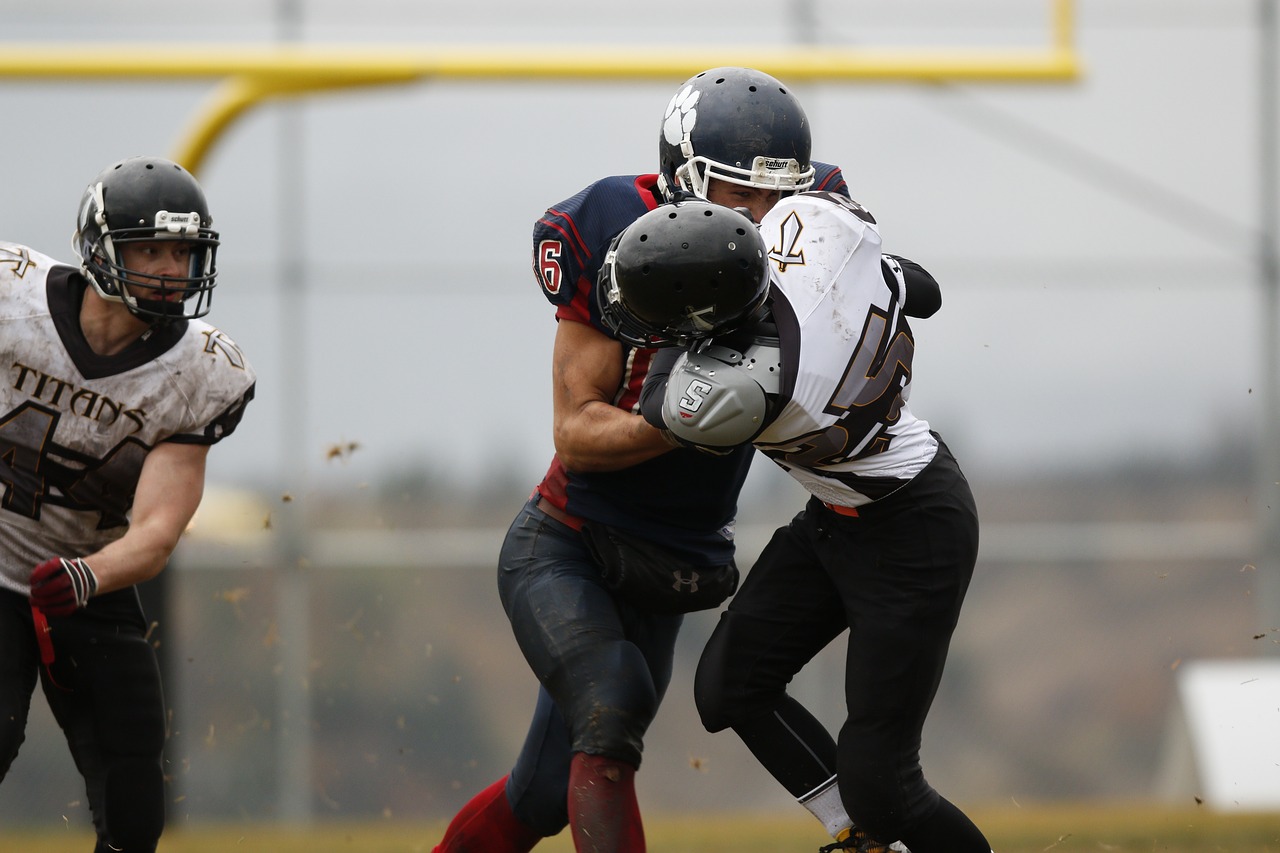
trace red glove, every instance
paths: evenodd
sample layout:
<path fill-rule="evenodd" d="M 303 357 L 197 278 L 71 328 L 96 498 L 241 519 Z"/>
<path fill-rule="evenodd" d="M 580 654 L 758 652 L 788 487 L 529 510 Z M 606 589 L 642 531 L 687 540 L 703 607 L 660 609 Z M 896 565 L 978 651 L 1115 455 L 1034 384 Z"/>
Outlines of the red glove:
<path fill-rule="evenodd" d="M 52 558 L 36 566 L 31 575 L 31 604 L 50 616 L 65 616 L 84 606 L 97 591 L 98 581 L 93 571 L 83 559 Z"/>

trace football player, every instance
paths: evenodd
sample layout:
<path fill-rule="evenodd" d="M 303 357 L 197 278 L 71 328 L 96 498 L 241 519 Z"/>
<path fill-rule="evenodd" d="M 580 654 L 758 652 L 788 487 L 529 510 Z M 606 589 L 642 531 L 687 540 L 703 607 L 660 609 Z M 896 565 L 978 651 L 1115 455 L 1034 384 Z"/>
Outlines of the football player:
<path fill-rule="evenodd" d="M 731 727 L 770 773 L 796 797 L 848 813 L 858 828 L 822 850 L 908 848 L 915 853 L 989 853 L 989 843 L 967 816 L 926 783 L 919 760 L 922 727 L 940 681 L 949 643 L 977 559 L 978 521 L 971 489 L 946 444 L 908 405 L 915 341 L 907 317 L 929 317 L 942 303 L 934 278 L 910 261 L 883 254 L 876 220 L 865 209 L 841 194 L 811 191 L 781 200 L 761 221 L 758 232 L 743 215 L 700 201 L 683 201 L 643 216 L 624 232 L 606 262 L 610 311 L 651 335 L 678 344 L 655 358 L 642 392 L 642 414 L 682 444 L 721 453 L 749 441 L 811 493 L 803 510 L 775 533 L 717 624 L 699 663 L 694 693 L 703 724 L 712 733 Z M 785 688 L 806 663 L 844 631 L 848 631 L 845 679 L 846 716 L 837 746 L 821 724 Z"/>
<path fill-rule="evenodd" d="M 549 208 L 533 227 L 533 266 L 543 294 L 554 305 L 557 324 L 552 363 L 555 455 L 545 476 L 511 526 L 499 555 L 499 593 L 518 643 L 541 685 L 527 738 L 511 772 L 474 797 L 453 819 L 436 853 L 521 853 L 570 826 L 577 850 L 623 853 L 645 849 L 634 784 L 646 733 L 669 683 L 681 613 L 656 611 L 637 596 L 614 587 L 603 577 L 623 546 L 631 557 L 645 553 L 650 567 L 696 566 L 713 573 L 732 566 L 735 507 L 752 455 L 747 445 L 717 456 L 675 446 L 667 432 L 650 426 L 638 413 L 639 392 L 655 351 L 650 341 L 634 338 L 602 316 L 596 277 L 613 238 L 638 217 L 673 198 L 705 198 L 762 216 L 781 198 L 810 188 L 845 193 L 845 181 L 836 167 L 811 161 L 811 132 L 805 112 L 788 87 L 761 71 L 737 67 L 706 70 L 681 85 L 669 101 L 660 127 L 658 173 L 605 177 Z"/>
<path fill-rule="evenodd" d="M 213 230 L 204 193 L 194 177 L 175 162 L 137 156 L 111 165 L 89 184 L 80 203 L 73 243 L 80 264 L 70 266 L 22 245 L 0 241 L 0 560 L 0 780 L 20 749 L 37 678 L 83 778 L 97 836 L 96 853 L 155 851 L 164 823 L 164 777 L 160 759 L 167 728 L 160 675 L 135 585 L 160 573 L 201 501 L 208 448 L 233 432 L 254 392 L 255 374 L 234 341 L 200 318 L 208 312 L 215 283 L 219 234 Z"/>

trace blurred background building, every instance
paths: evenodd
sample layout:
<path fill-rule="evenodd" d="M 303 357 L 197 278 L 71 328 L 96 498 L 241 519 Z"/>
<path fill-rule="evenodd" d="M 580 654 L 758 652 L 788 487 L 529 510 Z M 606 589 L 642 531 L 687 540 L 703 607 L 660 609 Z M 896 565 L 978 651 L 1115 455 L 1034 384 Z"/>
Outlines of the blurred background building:
<path fill-rule="evenodd" d="M 1280 633 L 1269 516 L 1274 487 L 1275 151 L 1274 0 L 1076 0 L 1074 37 L 1084 73 L 1064 82 L 797 82 L 814 130 L 816 158 L 842 165 L 853 195 L 877 215 L 887 249 L 922 262 L 943 283 L 944 309 L 917 330 L 913 408 L 947 436 L 974 486 L 985 525 L 982 560 L 927 732 L 923 761 L 934 782 L 964 803 L 1099 799 L 1240 802 L 1216 782 L 1214 707 L 1256 704 L 1245 685 L 1273 690 Z M 543 209 L 604 174 L 653 171 L 662 109 L 684 75 L 662 80 L 432 80 L 289 99 L 245 114 L 210 150 L 199 171 L 224 242 L 213 321 L 240 343 L 260 373 L 259 393 L 239 431 L 211 454 L 208 499 L 164 580 L 149 588 L 172 709 L 173 820 L 322 820 L 333 817 L 447 818 L 471 793 L 509 769 L 537 689 L 513 642 L 493 585 L 501 534 L 550 461 L 550 349 L 555 323 L 530 271 L 529 233 Z M 223 0 L 192 24 L 161 3 L 0 0 L 0 53 L 33 44 L 158 47 L 261 44 L 679 48 L 692 46 L 997 48 L 1047 44 L 1055 3 L 1023 0 L 812 0 L 675 3 L 482 0 L 464 5 L 396 0 Z M 65 258 L 82 187 L 107 162 L 138 153 L 172 154 L 181 130 L 215 91 L 211 80 L 0 79 L 0 236 Z M 651 735 L 639 787 L 644 807 L 667 811 L 795 808 L 730 735 L 706 735 L 692 710 L 691 674 L 715 614 L 689 617 L 672 689 Z M 84 793 L 39 697 L 27 744 L 0 792 L 0 823 L 85 819 Z M 803 499 L 795 485 L 759 460 L 745 493 L 740 526 L 744 565 Z M 795 685 L 839 726 L 841 650 L 836 644 Z M 1241 791 L 1280 790 L 1280 748 L 1274 738 L 1233 778 Z M 1190 672 L 1220 661 L 1247 666 L 1238 694 Z"/>

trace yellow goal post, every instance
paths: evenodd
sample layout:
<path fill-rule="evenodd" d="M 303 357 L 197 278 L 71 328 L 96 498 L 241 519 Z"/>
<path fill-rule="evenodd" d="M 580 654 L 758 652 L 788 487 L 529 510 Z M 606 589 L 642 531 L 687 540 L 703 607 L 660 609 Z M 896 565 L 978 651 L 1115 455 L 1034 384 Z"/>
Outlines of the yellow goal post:
<path fill-rule="evenodd" d="M 1050 0 L 1047 42 L 1030 47 L 935 47 L 891 48 L 808 45 L 789 47 L 714 46 L 655 49 L 651 46 L 530 46 L 482 44 L 438 46 L 289 44 L 161 44 L 7 43 L 0 50 L 0 80 L 113 79 L 156 81 L 211 79 L 222 81 L 196 112 L 174 149 L 173 158 L 196 173 L 211 148 L 234 121 L 256 105 L 275 99 L 354 87 L 408 83 L 425 79 L 497 81 L 544 79 L 577 80 L 679 80 L 710 66 L 756 66 L 790 82 L 820 81 L 1052 83 L 1076 81 L 1082 70 L 1075 44 L 1074 0 Z"/>

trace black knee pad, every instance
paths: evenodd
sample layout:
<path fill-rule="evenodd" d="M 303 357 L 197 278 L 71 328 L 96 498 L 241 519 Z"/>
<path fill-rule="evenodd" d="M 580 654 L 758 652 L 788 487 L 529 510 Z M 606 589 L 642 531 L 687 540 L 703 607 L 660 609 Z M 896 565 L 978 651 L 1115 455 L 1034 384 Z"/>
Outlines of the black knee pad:
<path fill-rule="evenodd" d="M 722 638 L 723 632 L 717 629 L 710 638 L 701 656 L 695 673 L 694 688 L 695 705 L 704 728 L 713 733 L 729 728 L 733 722 L 731 711 L 734 704 L 728 700 L 723 655 L 724 643 Z"/>
<path fill-rule="evenodd" d="M 106 770 L 103 803 L 103 819 L 108 839 L 113 848 L 132 853 L 151 853 L 155 850 L 165 824 L 164 803 L 165 799 L 163 774 L 160 764 L 153 759 L 121 759 L 111 764 Z"/>
<path fill-rule="evenodd" d="M 703 725 L 710 732 L 718 732 L 731 727 L 743 720 L 755 717 L 779 701 L 784 694 L 783 690 L 764 692 L 759 691 L 749 692 L 746 681 L 746 659 L 742 654 L 743 644 L 751 638 L 743 636 L 742 623 L 731 611 L 725 611 L 708 641 L 700 658 L 695 675 L 694 689 L 695 703 Z"/>
<path fill-rule="evenodd" d="M 567 678 L 573 679 L 572 689 L 558 689 L 559 685 L 547 685 L 562 710 L 570 729 L 572 751 L 604 756 L 625 762 L 636 767 L 640 766 L 644 735 L 657 713 L 658 698 L 649 669 L 640 651 L 630 643 L 615 642 L 596 645 L 580 655 L 566 668 Z"/>

